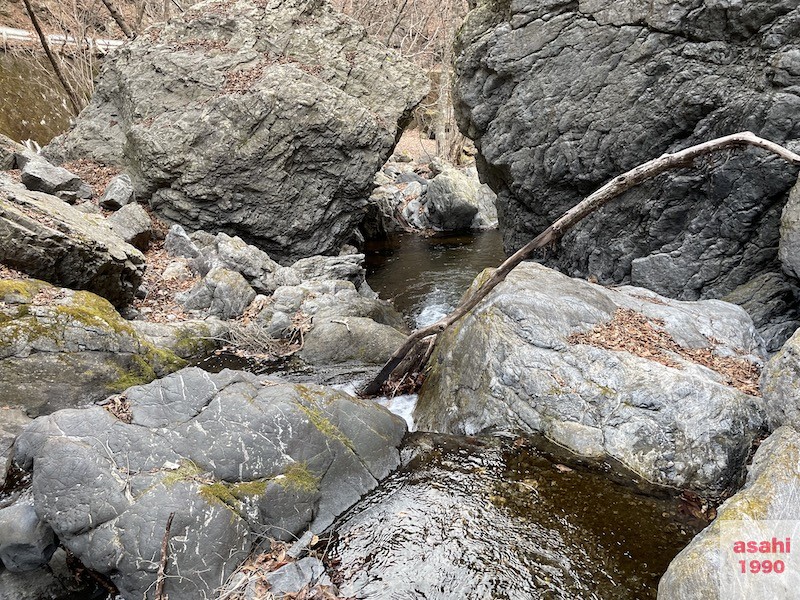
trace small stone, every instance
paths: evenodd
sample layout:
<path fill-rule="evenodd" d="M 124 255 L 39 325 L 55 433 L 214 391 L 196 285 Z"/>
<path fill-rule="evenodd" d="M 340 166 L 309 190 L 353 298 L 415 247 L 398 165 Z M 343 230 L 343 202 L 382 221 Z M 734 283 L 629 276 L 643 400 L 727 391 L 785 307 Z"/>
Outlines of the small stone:
<path fill-rule="evenodd" d="M 164 248 L 168 255 L 175 257 L 196 258 L 202 254 L 196 244 L 191 240 L 182 226 L 174 223 L 170 228 L 166 236 L 164 244 Z"/>
<path fill-rule="evenodd" d="M 107 186 L 100 200 L 100 206 L 109 210 L 116 210 L 135 201 L 135 191 L 130 177 L 126 174 L 120 174 L 111 180 Z"/>
<path fill-rule="evenodd" d="M 142 251 L 146 251 L 149 247 L 153 234 L 153 223 L 151 218 L 141 205 L 135 203 L 131 203 L 124 206 L 110 216 L 107 220 L 113 231 L 125 241 Z"/>

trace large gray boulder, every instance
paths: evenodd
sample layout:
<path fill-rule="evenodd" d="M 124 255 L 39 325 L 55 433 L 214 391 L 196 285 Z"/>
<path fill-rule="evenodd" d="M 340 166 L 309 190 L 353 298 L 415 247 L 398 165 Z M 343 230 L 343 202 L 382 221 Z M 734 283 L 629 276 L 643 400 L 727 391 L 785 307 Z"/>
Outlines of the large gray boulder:
<path fill-rule="evenodd" d="M 476 141 L 478 170 L 498 194 L 498 212 L 507 252 L 516 250 L 533 238 L 563 212 L 610 179 L 651 158 L 723 135 L 747 129 L 797 150 L 800 70 L 797 66 L 796 31 L 800 10 L 797 0 L 732 2 L 645 0 L 595 0 L 565 1 L 515 0 L 511 2 L 485 2 L 470 14 L 456 41 L 455 109 L 461 131 Z M 678 170 L 633 189 L 586 220 L 566 236 L 546 262 L 575 277 L 597 276 L 602 283 L 630 282 L 678 299 L 719 298 L 763 272 L 779 270 L 777 251 L 781 210 L 797 177 L 797 168 L 760 150 L 749 149 L 706 159 L 691 170 Z"/>
<path fill-rule="evenodd" d="M 522 263 L 474 311 L 443 333 L 429 362 L 429 375 L 421 390 L 414 417 L 419 429 L 470 435 L 491 428 L 540 434 L 580 455 L 601 460 L 612 458 L 651 482 L 713 495 L 737 483 L 753 441 L 766 424 L 762 399 L 730 385 L 742 373 L 757 373 L 763 358 L 762 343 L 747 314 L 737 306 L 720 301 L 684 302 L 666 299 L 639 287 L 608 288 L 568 277 L 535 263 Z M 751 376 L 747 392 L 758 393 L 758 380 Z M 488 271 L 478 277 L 473 287 L 488 276 Z"/>
<path fill-rule="evenodd" d="M 133 385 L 145 383 L 184 366 L 185 362 L 170 351 L 158 348 L 151 342 L 138 334 L 134 328 L 117 313 L 109 302 L 90 292 L 56 288 L 40 281 L 0 280 L 0 406 L 21 408 L 33 416 L 102 399 L 113 393 L 120 392 Z"/>
<path fill-rule="evenodd" d="M 792 571 L 794 551 L 790 554 L 746 555 L 731 553 L 736 540 L 771 540 L 774 534 L 782 541 L 788 533 L 796 545 L 795 528 L 800 515 L 800 503 L 796 491 L 800 483 L 800 434 L 792 427 L 781 427 L 760 445 L 748 470 L 746 485 L 719 508 L 716 520 L 704 530 L 673 560 L 658 586 L 658 600 L 727 600 L 734 597 L 745 598 L 794 598 L 797 591 L 796 583 L 791 583 L 792 587 L 775 590 L 766 576 L 739 577 L 736 588 L 725 583 L 733 581 L 741 559 L 784 559 L 787 566 L 786 572 L 793 575 L 788 580 L 796 582 L 796 571 Z M 724 546 L 726 554 L 720 553 Z"/>
<path fill-rule="evenodd" d="M 780 231 L 779 254 L 782 267 L 787 274 L 800 280 L 800 184 L 796 184 L 792 189 L 787 202 L 783 208 L 781 216 Z"/>
<path fill-rule="evenodd" d="M 765 341 L 767 351 L 771 353 L 778 351 L 800 326 L 800 288 L 797 281 L 781 272 L 767 272 L 759 275 L 725 295 L 722 299 L 740 306 L 746 310 L 753 320 L 755 326 Z"/>
<path fill-rule="evenodd" d="M 312 330 L 305 336 L 303 350 L 298 354 L 304 361 L 317 365 L 324 365 L 355 362 L 366 364 L 383 365 L 405 341 L 407 336 L 390 326 L 378 323 L 368 317 L 347 317 L 316 319 Z"/>
<path fill-rule="evenodd" d="M 18 408 L 4 407 L 0 407 L 0 489 L 5 485 L 9 466 L 11 461 L 13 444 L 17 436 L 30 422 L 31 418 L 26 415 L 24 411 Z"/>
<path fill-rule="evenodd" d="M 152 219 L 141 205 L 134 203 L 129 203 L 107 218 L 107 223 L 111 228 L 122 240 L 143 252 L 147 250 L 154 235 Z"/>
<path fill-rule="evenodd" d="M 249 286 L 247 281 L 240 273 L 220 267 L 215 267 L 189 291 L 184 294 L 180 294 L 176 297 L 187 310 L 206 310 L 208 315 L 221 318 L 225 320 L 241 316 L 256 296 L 256 292 Z"/>
<path fill-rule="evenodd" d="M 167 517 L 174 513 L 165 591 L 172 600 L 189 600 L 211 596 L 247 557 L 254 542 L 269 536 L 287 539 L 310 527 L 315 532 L 320 532 L 399 464 L 399 445 L 406 431 L 404 422 L 381 407 L 334 390 L 312 385 L 283 384 L 242 372 L 226 371 L 213 375 L 192 367 L 145 386 L 131 388 L 125 393 L 131 424 L 120 421 L 101 407 L 61 411 L 35 421 L 17 440 L 15 460 L 22 468 L 33 469 L 32 488 L 37 514 L 54 529 L 60 541 L 88 567 L 109 577 L 127 600 L 151 598 Z"/>
<path fill-rule="evenodd" d="M 465 172 L 448 165 L 440 165 L 441 171 L 428 184 L 424 200 L 424 209 L 429 223 L 436 230 L 455 230 L 478 229 L 497 226 L 497 214 L 494 204 L 495 194 L 480 182 L 475 172 Z"/>
<path fill-rule="evenodd" d="M 88 290 L 102 296 L 117 306 L 130 302 L 143 277 L 145 260 L 141 252 L 121 239 L 102 218 L 85 214 L 53 196 L 26 190 L 23 186 L 12 183 L 0 175 L 0 262 L 34 277 L 65 287 Z"/>
<path fill-rule="evenodd" d="M 213 0 L 196 5 L 168 24 L 155 26 L 106 60 L 89 106 L 81 114 L 74 129 L 53 142 L 44 152 L 57 158 L 88 157 L 124 167 L 131 175 L 139 198 L 148 199 L 160 216 L 193 230 L 224 231 L 252 241 L 280 262 L 317 254 L 333 254 L 352 235 L 361 219 L 374 175 L 391 153 L 400 129 L 410 120 L 411 111 L 427 92 L 428 82 L 420 70 L 368 37 L 364 29 L 322 1 L 290 0 L 237 0 L 223 6 Z"/>

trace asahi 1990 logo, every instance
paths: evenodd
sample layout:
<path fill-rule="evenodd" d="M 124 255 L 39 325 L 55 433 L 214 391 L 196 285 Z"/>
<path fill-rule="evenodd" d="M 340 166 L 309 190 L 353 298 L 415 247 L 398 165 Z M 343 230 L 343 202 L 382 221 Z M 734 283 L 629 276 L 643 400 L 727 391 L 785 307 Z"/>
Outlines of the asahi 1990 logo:
<path fill-rule="evenodd" d="M 775 600 L 795 598 L 800 588 L 800 521 L 775 520 L 755 521 L 750 520 L 738 521 L 724 520 L 720 522 L 720 598 L 727 600 L 745 599 L 750 600 Z"/>

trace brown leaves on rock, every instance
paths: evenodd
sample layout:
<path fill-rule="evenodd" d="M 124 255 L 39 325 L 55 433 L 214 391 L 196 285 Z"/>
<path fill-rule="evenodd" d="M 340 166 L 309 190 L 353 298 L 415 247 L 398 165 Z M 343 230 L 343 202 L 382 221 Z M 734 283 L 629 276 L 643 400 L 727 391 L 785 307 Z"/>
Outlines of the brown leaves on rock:
<path fill-rule="evenodd" d="M 192 274 L 192 276 L 184 280 L 178 279 L 163 279 L 162 275 L 169 264 L 175 259 L 170 257 L 163 248 L 163 242 L 158 241 L 145 254 L 146 268 L 142 285 L 147 292 L 144 298 L 136 298 L 131 305 L 139 311 L 150 321 L 161 322 L 180 321 L 189 318 L 181 305 L 176 302 L 175 298 L 176 294 L 190 290 L 199 280 L 199 276 Z"/>
<path fill-rule="evenodd" d="M 276 598 L 270 590 L 270 584 L 265 576 L 294 561 L 288 554 L 288 548 L 285 543 L 273 540 L 269 551 L 254 555 L 238 568 L 231 580 L 236 582 L 235 586 L 228 585 L 225 590 L 220 596 L 220 600 L 242 600 L 246 598 L 256 600 L 272 600 Z M 334 589 L 327 586 L 316 585 L 311 588 L 305 587 L 296 593 L 284 594 L 279 597 L 287 600 L 347 600 L 336 594 Z"/>
<path fill-rule="evenodd" d="M 130 424 L 132 423 L 132 414 L 130 405 L 124 394 L 110 396 L 101 406 L 123 423 Z"/>
<path fill-rule="evenodd" d="M 623 351 L 674 368 L 680 369 L 679 358 L 707 367 L 722 376 L 726 385 L 733 387 L 749 395 L 760 396 L 759 380 L 760 376 L 760 367 L 743 358 L 723 357 L 714 353 L 712 348 L 686 348 L 678 344 L 672 336 L 664 328 L 664 322 L 659 319 L 649 319 L 644 315 L 630 309 L 618 309 L 611 321 L 597 326 L 591 332 L 570 335 L 566 340 L 571 344 L 585 344 L 608 350 Z M 716 339 L 709 339 L 710 344 L 718 343 Z"/>
<path fill-rule="evenodd" d="M 86 159 L 81 159 L 65 163 L 61 166 L 79 177 L 85 182 L 91 186 L 96 196 L 100 197 L 110 181 L 115 177 L 120 174 L 121 170 L 117 167 L 110 166 Z"/>

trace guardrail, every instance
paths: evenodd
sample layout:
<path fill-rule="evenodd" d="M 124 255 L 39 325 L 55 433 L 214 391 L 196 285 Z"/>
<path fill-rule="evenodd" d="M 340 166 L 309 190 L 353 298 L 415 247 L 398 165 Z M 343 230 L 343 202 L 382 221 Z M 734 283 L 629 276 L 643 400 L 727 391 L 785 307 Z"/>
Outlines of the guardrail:
<path fill-rule="evenodd" d="M 124 42 L 120 40 L 93 38 L 78 39 L 68 35 L 56 34 L 50 34 L 46 36 L 47 41 L 53 46 L 64 46 L 68 45 L 72 46 L 87 47 L 91 50 L 95 50 L 99 52 L 107 52 L 112 49 L 121 46 Z M 5 27 L 0 26 L 0 41 L 5 48 L 9 42 L 38 43 L 38 36 L 31 32 L 25 30 Z"/>

